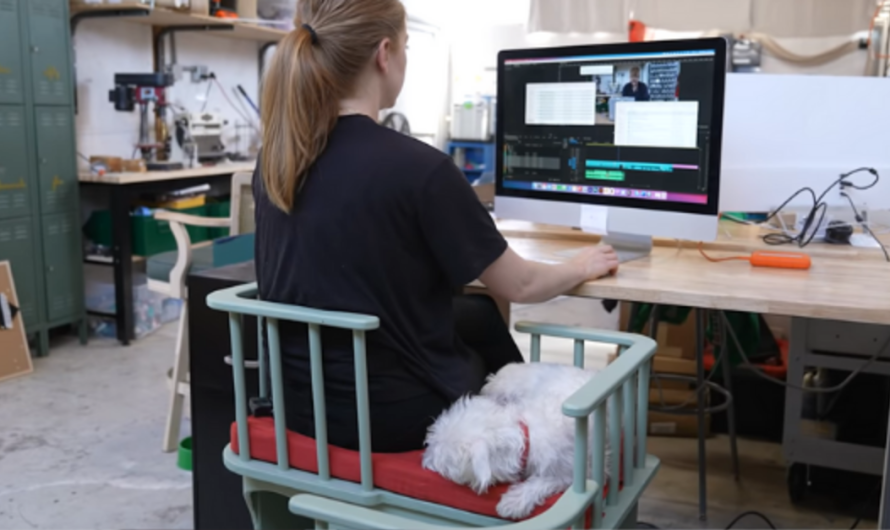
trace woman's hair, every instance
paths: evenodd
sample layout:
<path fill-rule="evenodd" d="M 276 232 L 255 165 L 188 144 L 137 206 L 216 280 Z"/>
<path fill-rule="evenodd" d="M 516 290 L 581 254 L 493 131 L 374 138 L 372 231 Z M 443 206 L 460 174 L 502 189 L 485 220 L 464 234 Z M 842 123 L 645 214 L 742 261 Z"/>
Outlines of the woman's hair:
<path fill-rule="evenodd" d="M 323 152 L 340 113 L 339 102 L 353 90 L 358 76 L 375 53 L 380 42 L 388 37 L 398 46 L 397 36 L 405 29 L 406 13 L 400 0 L 299 0 L 294 30 L 281 41 L 268 67 L 263 83 L 261 109 L 263 128 L 263 145 L 261 172 L 266 193 L 274 205 L 286 212 L 290 212 L 297 192 L 311 167 Z"/>

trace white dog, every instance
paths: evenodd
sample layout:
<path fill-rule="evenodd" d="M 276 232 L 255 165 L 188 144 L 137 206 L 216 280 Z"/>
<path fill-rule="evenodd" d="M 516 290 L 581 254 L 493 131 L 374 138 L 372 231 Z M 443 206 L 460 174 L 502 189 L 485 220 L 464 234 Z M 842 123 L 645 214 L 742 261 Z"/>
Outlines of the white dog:
<path fill-rule="evenodd" d="M 508 365 L 489 378 L 480 395 L 461 399 L 439 416 L 428 431 L 422 467 L 436 472 L 450 480 L 470 487 L 478 493 L 485 493 L 491 485 L 502 483 L 513 484 L 497 504 L 497 514 L 506 519 L 521 519 L 528 516 L 548 498 L 569 488 L 573 479 L 574 419 L 564 416 L 561 409 L 563 402 L 592 378 L 598 372 L 559 364 L 530 363 Z M 610 456 L 607 445 L 606 471 Z"/>

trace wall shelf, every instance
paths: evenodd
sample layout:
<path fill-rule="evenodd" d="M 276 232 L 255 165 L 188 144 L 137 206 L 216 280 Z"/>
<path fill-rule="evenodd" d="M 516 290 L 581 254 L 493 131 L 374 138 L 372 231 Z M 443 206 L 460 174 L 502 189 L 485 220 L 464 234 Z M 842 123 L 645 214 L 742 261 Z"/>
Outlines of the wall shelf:
<path fill-rule="evenodd" d="M 160 27 L 194 26 L 201 25 L 227 27 L 233 27 L 232 31 L 215 32 L 213 36 L 261 42 L 277 42 L 289 33 L 280 29 L 239 22 L 235 19 L 223 19 L 160 7 L 154 8 L 136 1 L 131 1 L 114 4 L 86 4 L 71 2 L 70 7 L 71 17 L 89 16 L 90 13 L 143 12 L 136 16 L 129 17 L 127 21 L 139 24 Z"/>

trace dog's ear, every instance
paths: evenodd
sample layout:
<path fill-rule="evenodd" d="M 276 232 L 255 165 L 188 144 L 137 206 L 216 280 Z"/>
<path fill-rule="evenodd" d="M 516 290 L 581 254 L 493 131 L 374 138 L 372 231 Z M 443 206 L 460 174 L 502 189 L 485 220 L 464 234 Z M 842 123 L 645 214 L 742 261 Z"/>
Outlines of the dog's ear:
<path fill-rule="evenodd" d="M 476 440 L 470 448 L 471 460 L 474 480 L 471 486 L 474 491 L 479 494 L 485 493 L 492 484 L 492 475 L 489 450 L 488 446 L 484 440 Z"/>

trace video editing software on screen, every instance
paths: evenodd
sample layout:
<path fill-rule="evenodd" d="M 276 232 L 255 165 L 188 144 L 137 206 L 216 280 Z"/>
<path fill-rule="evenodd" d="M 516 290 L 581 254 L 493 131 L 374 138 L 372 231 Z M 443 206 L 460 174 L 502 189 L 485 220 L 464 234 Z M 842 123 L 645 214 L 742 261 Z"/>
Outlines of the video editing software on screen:
<path fill-rule="evenodd" d="M 697 204 L 708 204 L 708 152 L 714 84 L 715 52 L 711 50 L 549 58 L 507 59 L 504 65 L 503 130 L 503 184 L 504 188 L 620 197 L 624 198 Z"/>

